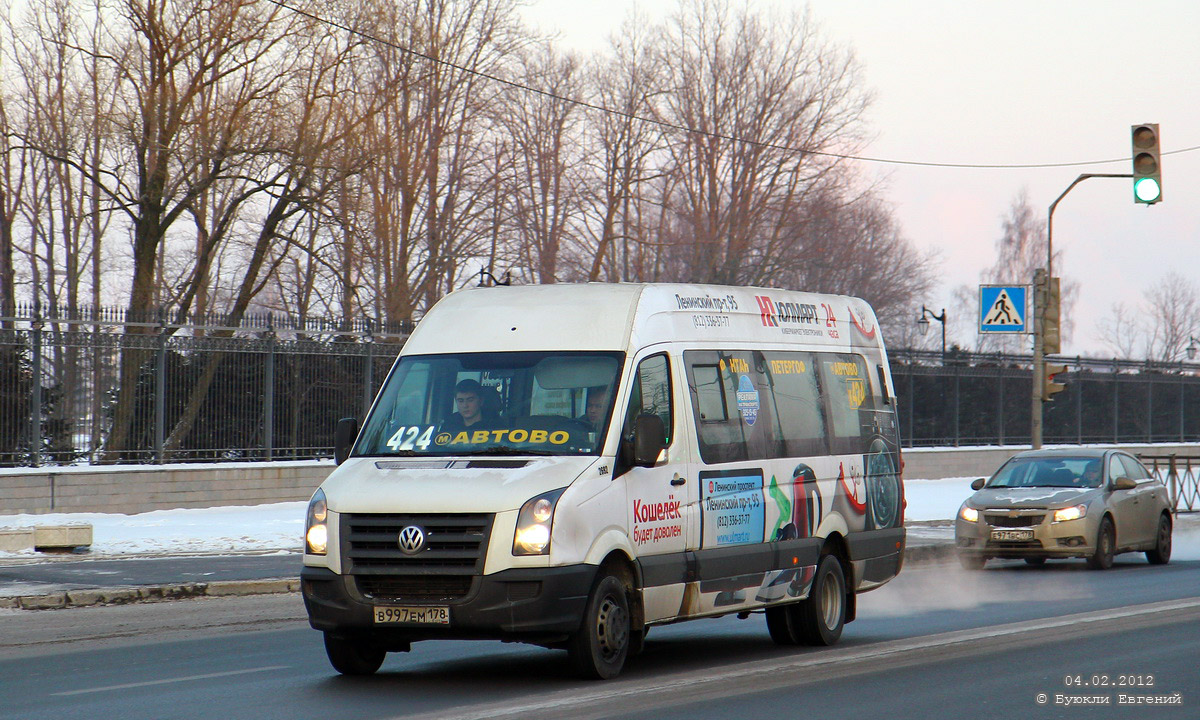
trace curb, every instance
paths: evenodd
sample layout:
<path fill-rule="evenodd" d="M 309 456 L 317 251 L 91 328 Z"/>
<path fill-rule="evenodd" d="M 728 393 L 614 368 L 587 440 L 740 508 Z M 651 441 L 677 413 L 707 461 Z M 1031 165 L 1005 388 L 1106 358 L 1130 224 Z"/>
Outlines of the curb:
<path fill-rule="evenodd" d="M 38 595 L 0 597 L 0 609 L 46 610 L 103 605 L 113 605 L 204 597 L 216 597 L 287 593 L 299 591 L 301 581 L 297 578 L 235 581 L 216 581 L 208 583 L 188 583 L 169 585 L 86 589 L 82 589 Z"/>
<path fill-rule="evenodd" d="M 300 580 L 296 578 L 226 581 L 130 587 L 81 589 L 38 595 L 16 596 L 0 596 L 0 609 L 43 610 L 165 601 L 201 597 L 224 597 L 299 592 Z M 904 564 L 936 563 L 954 559 L 954 546 L 949 542 L 905 547 Z"/>

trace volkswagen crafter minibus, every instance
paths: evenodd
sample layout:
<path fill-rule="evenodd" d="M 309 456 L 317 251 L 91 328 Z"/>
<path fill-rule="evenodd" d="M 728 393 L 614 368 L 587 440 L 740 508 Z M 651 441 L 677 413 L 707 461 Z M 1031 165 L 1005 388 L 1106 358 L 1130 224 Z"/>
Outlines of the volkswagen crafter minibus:
<path fill-rule="evenodd" d="M 594 283 L 470 289 L 449 294 L 427 313 L 407 341 L 361 426 L 352 418 L 339 421 L 335 468 L 308 505 L 302 590 L 311 626 L 322 632 L 333 668 L 347 674 L 375 673 L 387 652 L 408 651 L 413 642 L 430 639 L 500 639 L 565 649 L 575 670 L 586 677 L 613 678 L 655 625 L 722 615 L 765 615 L 770 637 L 779 644 L 831 645 L 855 616 L 856 594 L 878 587 L 899 573 L 905 540 L 895 392 L 874 311 L 862 299 L 769 289 L 693 285 Z"/>

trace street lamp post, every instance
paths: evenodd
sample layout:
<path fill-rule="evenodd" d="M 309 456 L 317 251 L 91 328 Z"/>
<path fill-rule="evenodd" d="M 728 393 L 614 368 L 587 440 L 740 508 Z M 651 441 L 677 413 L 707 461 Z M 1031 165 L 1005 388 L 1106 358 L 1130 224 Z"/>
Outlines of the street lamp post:
<path fill-rule="evenodd" d="M 1194 336 L 1189 336 L 1189 343 L 1185 349 L 1186 354 L 1189 361 L 1196 359 L 1197 352 L 1200 347 L 1197 340 Z"/>
<path fill-rule="evenodd" d="M 916 323 L 922 336 L 927 334 L 929 326 L 929 318 L 939 321 L 941 324 L 942 335 L 941 340 L 941 353 L 943 366 L 946 362 L 946 312 L 944 307 L 940 315 L 935 314 L 923 305 L 921 315 Z"/>

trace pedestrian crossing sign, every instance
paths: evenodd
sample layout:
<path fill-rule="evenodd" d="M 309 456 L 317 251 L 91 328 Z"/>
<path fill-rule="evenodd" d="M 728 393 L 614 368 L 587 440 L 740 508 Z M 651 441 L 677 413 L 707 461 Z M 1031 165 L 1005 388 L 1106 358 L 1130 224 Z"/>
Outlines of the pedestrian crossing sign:
<path fill-rule="evenodd" d="M 1032 333 L 1031 323 L 1028 322 L 1028 308 L 1029 286 L 1023 285 L 1012 286 L 1004 285 L 980 285 L 980 318 L 979 329 L 981 333 Z"/>

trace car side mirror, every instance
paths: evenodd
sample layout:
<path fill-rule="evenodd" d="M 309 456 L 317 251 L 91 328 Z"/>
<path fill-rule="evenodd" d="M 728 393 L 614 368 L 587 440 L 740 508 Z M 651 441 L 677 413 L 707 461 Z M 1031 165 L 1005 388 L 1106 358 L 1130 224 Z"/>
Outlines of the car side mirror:
<path fill-rule="evenodd" d="M 1113 486 L 1114 490 L 1129 490 L 1137 487 L 1137 482 L 1127 477 L 1120 477 L 1114 481 Z"/>
<path fill-rule="evenodd" d="M 982 489 L 986 483 L 986 478 L 978 478 L 972 482 L 970 486 L 972 490 L 976 490 L 977 491 Z"/>
<path fill-rule="evenodd" d="M 334 444 L 334 455 L 335 463 L 339 465 L 346 460 L 350 453 L 352 445 L 358 434 L 358 420 L 353 417 L 347 417 L 339 420 L 336 426 Z"/>
<path fill-rule="evenodd" d="M 667 446 L 665 426 L 660 415 L 644 414 L 635 418 L 633 438 L 633 464 L 642 467 L 653 467 L 657 462 L 662 450 Z"/>

